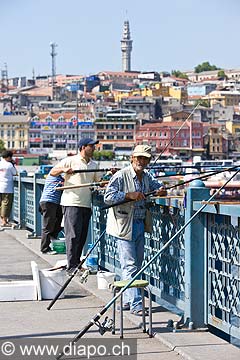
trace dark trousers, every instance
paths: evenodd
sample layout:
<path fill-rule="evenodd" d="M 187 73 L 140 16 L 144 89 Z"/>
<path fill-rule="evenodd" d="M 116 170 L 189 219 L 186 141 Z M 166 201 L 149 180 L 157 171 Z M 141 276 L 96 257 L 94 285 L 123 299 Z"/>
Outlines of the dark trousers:
<path fill-rule="evenodd" d="M 63 215 L 62 213 L 62 209 L 61 205 L 49 202 L 41 202 L 40 205 L 40 209 L 39 209 L 42 215 L 42 225 L 41 246 L 41 252 L 46 252 L 50 250 L 51 237 L 52 238 L 56 239 L 58 235 L 58 234 L 61 230 L 61 223 Z"/>
<path fill-rule="evenodd" d="M 88 228 L 91 215 L 91 209 L 85 207 L 67 206 L 63 206 L 64 222 L 65 237 L 66 243 L 66 248 L 68 265 L 68 269 L 72 268 L 77 267 L 80 262 L 81 253 L 87 238 Z"/>

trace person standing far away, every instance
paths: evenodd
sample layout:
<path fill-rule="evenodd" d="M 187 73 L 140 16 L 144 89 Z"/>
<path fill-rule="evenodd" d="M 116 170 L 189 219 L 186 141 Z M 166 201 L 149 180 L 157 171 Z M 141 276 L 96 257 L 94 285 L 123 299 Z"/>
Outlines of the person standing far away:
<path fill-rule="evenodd" d="M 91 216 L 91 189 L 88 187 L 80 187 L 73 189 L 67 189 L 63 191 L 61 202 L 62 207 L 63 205 L 64 225 L 67 259 L 67 274 L 71 275 L 80 262 L 81 253 L 87 237 L 89 223 Z M 64 186 L 81 185 L 98 181 L 97 173 L 93 172 L 74 173 L 74 170 L 93 170 L 98 169 L 98 165 L 92 158 L 95 146 L 98 142 L 90 138 L 82 138 L 79 143 L 79 154 L 63 159 L 50 170 L 50 175 L 55 176 L 65 173 L 64 179 L 65 179 Z"/>
<path fill-rule="evenodd" d="M 41 252 L 44 254 L 52 255 L 56 254 L 56 251 L 53 251 L 50 246 L 52 240 L 57 239 L 58 234 L 61 230 L 62 214 L 62 208 L 60 203 L 62 192 L 57 190 L 56 191 L 57 187 L 63 186 L 64 182 L 64 178 L 60 175 L 56 176 L 51 176 L 49 173 L 46 178 L 43 191 L 40 200 L 39 206 L 39 210 L 42 215 L 42 223 L 41 246 Z"/>
<path fill-rule="evenodd" d="M 155 196 L 166 196 L 166 191 L 162 183 L 155 179 L 146 169 L 151 159 L 151 147 L 147 145 L 137 145 L 133 151 L 131 158 L 131 165 L 116 172 L 110 180 L 107 186 L 104 198 L 105 204 L 112 205 L 125 200 L 129 201 L 124 204 L 115 206 L 109 209 L 107 219 L 107 223 L 106 232 L 114 237 L 117 243 L 119 257 L 122 273 L 122 280 L 128 280 L 134 277 L 141 268 L 144 256 L 144 231 L 151 232 L 151 216 L 150 211 L 146 209 L 146 198 L 144 194 L 155 190 Z M 142 301 L 140 288 L 129 288 L 123 294 L 123 310 L 131 310 L 131 313 L 138 316 L 142 316 Z"/>
<path fill-rule="evenodd" d="M 13 152 L 8 150 L 4 150 L 2 154 L 2 158 L 0 162 L 0 205 L 1 227 L 8 227 L 12 225 L 9 222 L 9 218 L 11 213 L 13 201 L 14 193 L 14 186 L 13 177 L 17 175 L 17 171 L 15 167 L 14 162 L 12 158 L 13 156 Z"/>

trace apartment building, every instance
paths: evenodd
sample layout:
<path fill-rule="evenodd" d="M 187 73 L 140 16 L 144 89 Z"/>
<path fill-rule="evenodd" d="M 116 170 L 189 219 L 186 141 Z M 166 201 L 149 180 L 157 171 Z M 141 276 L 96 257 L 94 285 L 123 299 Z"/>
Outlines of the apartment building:
<path fill-rule="evenodd" d="M 0 138 L 4 141 L 4 145 L 7 149 L 20 150 L 27 150 L 28 146 L 28 137 L 29 119 L 28 115 L 0 115 Z"/>
<path fill-rule="evenodd" d="M 124 109 L 114 109 L 106 112 L 103 117 L 95 119 L 94 126 L 97 140 L 99 140 L 101 150 L 107 150 L 114 151 L 116 156 L 130 155 L 135 142 L 136 127 L 137 121 L 136 116 L 136 112 Z"/>
<path fill-rule="evenodd" d="M 46 154 L 58 150 L 65 150 L 70 153 L 77 150 L 79 140 L 83 137 L 89 137 L 94 138 L 94 129 L 92 121 L 85 121 L 83 114 L 78 114 L 78 121 L 77 118 L 76 113 L 69 112 L 71 113 L 59 113 L 57 114 L 41 113 L 31 118 L 29 125 L 29 148 L 32 153 L 37 153 Z"/>

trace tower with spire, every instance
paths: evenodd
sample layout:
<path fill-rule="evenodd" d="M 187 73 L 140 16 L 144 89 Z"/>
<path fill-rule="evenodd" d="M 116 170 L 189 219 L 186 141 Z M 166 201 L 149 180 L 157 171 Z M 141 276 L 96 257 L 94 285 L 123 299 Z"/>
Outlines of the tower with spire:
<path fill-rule="evenodd" d="M 132 42 L 131 38 L 130 33 L 129 21 L 127 19 L 124 23 L 123 34 L 121 42 L 122 60 L 122 71 L 124 72 L 131 71 L 131 56 L 132 46 Z"/>

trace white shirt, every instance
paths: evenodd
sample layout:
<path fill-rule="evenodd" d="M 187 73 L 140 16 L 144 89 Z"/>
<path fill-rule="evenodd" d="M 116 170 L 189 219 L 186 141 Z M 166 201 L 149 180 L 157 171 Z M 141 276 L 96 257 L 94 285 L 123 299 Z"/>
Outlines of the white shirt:
<path fill-rule="evenodd" d="M 16 169 L 11 162 L 6 161 L 3 157 L 0 162 L 0 193 L 13 193 L 14 191 L 14 187 L 13 176 L 17 175 L 17 171 Z"/>
<path fill-rule="evenodd" d="M 91 207 L 91 191 L 89 187 L 84 187 L 82 188 L 70 189 L 64 190 L 61 199 L 61 205 L 66 206 Z M 66 168 L 70 167 L 74 170 L 98 169 L 98 165 L 95 161 L 91 160 L 87 163 L 83 157 L 79 154 L 77 155 L 68 157 L 60 161 L 54 168 Z M 66 174 L 64 176 L 65 181 L 64 186 L 78 185 L 83 184 L 95 182 L 99 180 L 95 172 L 90 172 L 86 173 Z"/>

